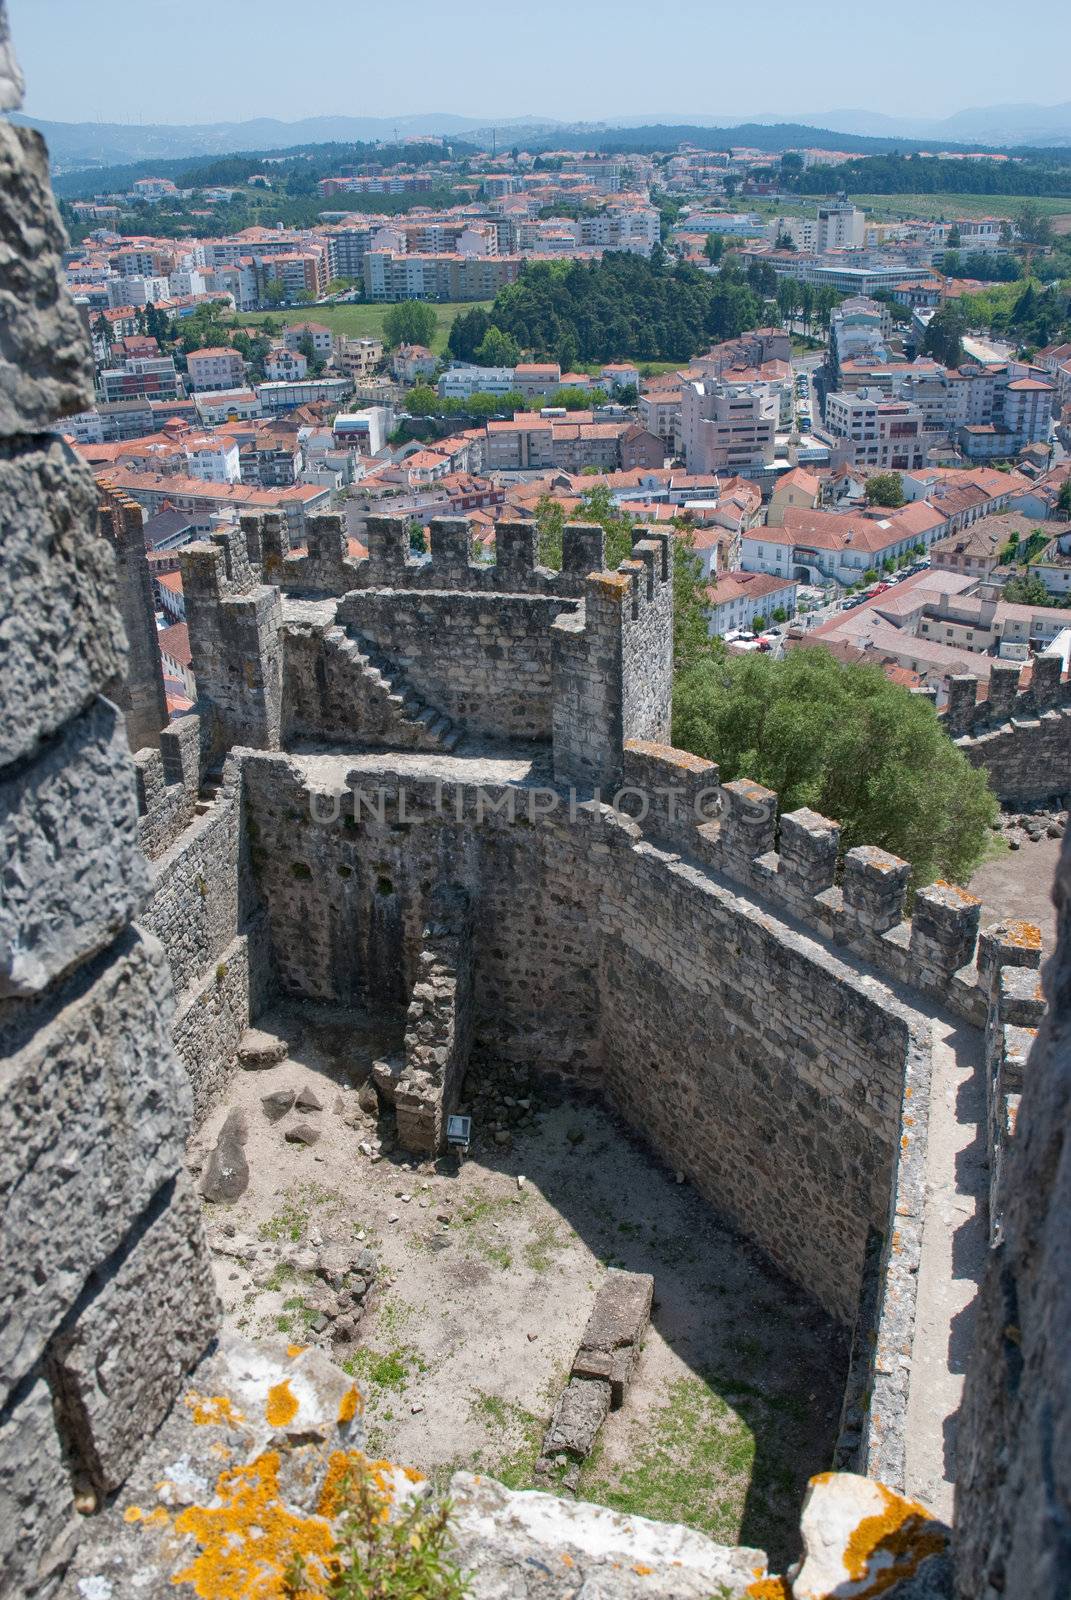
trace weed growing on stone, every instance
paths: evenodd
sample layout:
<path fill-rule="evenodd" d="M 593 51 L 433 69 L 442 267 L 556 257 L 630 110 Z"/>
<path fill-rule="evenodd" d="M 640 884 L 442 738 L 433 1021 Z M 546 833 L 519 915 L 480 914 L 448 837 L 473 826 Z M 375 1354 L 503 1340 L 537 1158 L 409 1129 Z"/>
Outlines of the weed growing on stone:
<path fill-rule="evenodd" d="M 286 1567 L 282 1587 L 283 1600 L 306 1600 L 313 1594 L 331 1595 L 331 1600 L 463 1600 L 468 1591 L 466 1579 L 451 1557 L 450 1503 L 412 1499 L 402 1508 L 392 1507 L 390 1494 L 381 1487 L 374 1468 L 353 1459 L 335 1493 L 335 1538 L 328 1589 L 320 1587 L 319 1576 L 301 1554 L 294 1554 Z"/>
<path fill-rule="evenodd" d="M 427 1370 L 426 1364 L 418 1352 L 409 1347 L 398 1347 L 385 1354 L 362 1346 L 343 1362 L 343 1371 L 363 1381 L 371 1396 L 388 1391 L 403 1392 L 413 1375 Z"/>

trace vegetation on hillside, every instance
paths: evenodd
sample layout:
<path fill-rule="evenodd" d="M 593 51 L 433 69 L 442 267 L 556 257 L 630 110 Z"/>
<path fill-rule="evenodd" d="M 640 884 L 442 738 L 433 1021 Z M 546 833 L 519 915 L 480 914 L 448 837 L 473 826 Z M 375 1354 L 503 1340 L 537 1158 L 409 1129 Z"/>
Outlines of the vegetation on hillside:
<path fill-rule="evenodd" d="M 837 165 L 818 165 L 782 173 L 783 186 L 796 193 L 823 196 L 839 191 L 879 194 L 933 194 L 941 192 L 1025 196 L 1071 196 L 1071 152 L 1052 153 L 1042 158 L 1028 158 L 1021 161 L 991 160 L 966 161 L 914 154 L 886 154 L 858 157 Z"/>
<path fill-rule="evenodd" d="M 776 791 L 780 812 L 806 806 L 841 823 L 842 851 L 863 844 L 875 845 L 912 862 L 915 887 L 940 875 L 963 883 L 982 858 L 998 805 L 981 770 L 975 769 L 947 737 L 929 701 L 889 682 L 878 668 L 841 664 L 823 648 L 795 649 L 780 661 L 758 653 L 735 657 L 712 655 L 692 661 L 676 676 L 672 741 L 678 746 L 719 763 L 722 782 L 748 777 Z"/>
<path fill-rule="evenodd" d="M 487 322 L 514 339 L 520 348 L 559 362 L 564 371 L 581 363 L 618 359 L 685 361 L 714 342 L 730 338 L 763 322 L 764 304 L 738 267 L 725 265 L 716 277 L 682 264 L 669 268 L 659 257 L 649 262 L 636 255 L 609 253 L 600 262 L 524 263 L 517 282 L 498 293 Z M 471 349 L 471 335 L 461 348 Z"/>

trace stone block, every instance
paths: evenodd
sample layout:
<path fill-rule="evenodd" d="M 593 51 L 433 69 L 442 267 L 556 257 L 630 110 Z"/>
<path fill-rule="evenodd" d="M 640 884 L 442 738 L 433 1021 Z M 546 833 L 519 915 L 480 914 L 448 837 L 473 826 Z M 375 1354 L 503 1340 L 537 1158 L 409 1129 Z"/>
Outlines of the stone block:
<path fill-rule="evenodd" d="M 880 934 L 896 926 L 902 919 L 911 869 L 910 864 L 895 856 L 872 846 L 859 846 L 847 852 L 844 864 L 843 889 L 843 904 L 851 918 L 865 931 Z"/>
<path fill-rule="evenodd" d="M 605 566 L 605 534 L 600 524 L 569 523 L 563 528 L 562 571 L 584 576 L 591 572 L 601 571 Z"/>
<path fill-rule="evenodd" d="M 46 148 L 40 133 L 28 128 L 0 122 L 0 326 L 5 330 L 0 352 L 0 437 L 28 434 L 49 429 L 59 417 L 91 408 L 94 403 L 92 363 L 87 332 L 61 278 L 61 258 L 66 242 L 51 190 Z"/>
<path fill-rule="evenodd" d="M 573 1376 L 560 1397 L 542 1446 L 542 1456 L 547 1459 L 561 1453 L 579 1461 L 585 1460 L 592 1450 L 597 1434 L 610 1410 L 611 1392 L 609 1381 Z"/>
<path fill-rule="evenodd" d="M 0 0 L 0 112 L 15 110 L 21 106 L 24 92 L 24 80 L 12 47 L 5 4 Z"/>
<path fill-rule="evenodd" d="M 575 1377 L 590 1370 L 592 1376 L 606 1376 L 611 1386 L 611 1403 L 614 1409 L 621 1405 L 640 1353 L 641 1344 L 649 1322 L 654 1284 L 653 1276 L 610 1268 L 601 1285 L 582 1337 L 572 1371 Z M 605 1375 L 602 1371 L 603 1360 L 606 1364 Z"/>
<path fill-rule="evenodd" d="M 39 1378 L 0 1424 L 0 1594 L 11 1597 L 31 1595 L 74 1541 L 80 1520 L 74 1510 L 72 1488 L 55 1425 L 51 1393 L 46 1383 Z"/>
<path fill-rule="evenodd" d="M 37 441 L 31 446 L 0 441 L 0 525 L 3 549 L 0 583 L 0 767 L 31 752 L 39 739 L 52 733 L 124 671 L 125 641 L 117 607 L 112 552 L 95 531 L 97 497 L 91 470 L 59 439 Z"/>
<path fill-rule="evenodd" d="M 750 779 L 734 780 L 723 786 L 722 846 L 737 867 L 773 848 L 776 828 L 777 794 Z"/>
<path fill-rule="evenodd" d="M 107 1494 L 125 1479 L 144 1442 L 159 1426 L 180 1388 L 185 1374 L 197 1363 L 215 1334 L 221 1317 L 198 1205 L 183 1174 L 176 1182 L 165 1209 L 140 1236 L 119 1265 L 105 1278 L 88 1304 L 52 1345 L 50 1360 L 69 1435 L 96 1488 Z"/>
<path fill-rule="evenodd" d="M 977 700 L 978 681 L 972 674 L 952 675 L 949 680 L 946 713 L 948 732 L 953 739 L 970 733 Z"/>
<path fill-rule="evenodd" d="M 14 777 L 0 781 L 0 852 L 5 864 L 4 896 L 0 906 L 0 998 L 37 994 L 65 971 L 105 945 L 136 913 L 148 889 L 148 870 L 139 849 L 136 792 L 122 716 L 114 705 L 100 698 L 43 748 L 39 760 L 19 766 Z"/>
<path fill-rule="evenodd" d="M 812 896 L 833 885 L 839 849 L 840 826 L 808 808 L 804 807 L 794 812 L 782 815 L 780 849 L 781 869 L 785 876 L 785 889 Z"/>
<path fill-rule="evenodd" d="M 1045 1012 L 1045 997 L 1038 971 L 1025 967 L 1006 967 L 1001 969 L 999 991 L 999 1016 L 1001 1022 L 1023 1028 L 1038 1027 Z"/>
<path fill-rule="evenodd" d="M 49 999 L 19 1009 L 19 1032 L 10 1024 L 5 1037 L 4 1095 L 0 1101 L 0 1198 L 7 1236 L 22 1243 L 0 1257 L 0 1398 L 28 1371 L 94 1271 L 116 1250 L 158 1191 L 181 1167 L 191 1101 L 189 1084 L 173 1052 L 167 1029 L 172 1005 L 170 981 L 161 948 L 155 940 L 133 928 L 90 968 L 83 968 Z"/>
<path fill-rule="evenodd" d="M 981 901 L 956 885 L 939 882 L 920 889 L 916 895 L 912 916 L 910 951 L 915 959 L 949 974 L 968 964 L 974 956 L 980 919 Z"/>
<path fill-rule="evenodd" d="M 1015 918 L 987 926 L 979 935 L 977 953 L 979 980 L 988 994 L 1002 966 L 1016 966 L 1036 969 L 1040 966 L 1042 949 L 1040 928 L 1035 924 Z"/>

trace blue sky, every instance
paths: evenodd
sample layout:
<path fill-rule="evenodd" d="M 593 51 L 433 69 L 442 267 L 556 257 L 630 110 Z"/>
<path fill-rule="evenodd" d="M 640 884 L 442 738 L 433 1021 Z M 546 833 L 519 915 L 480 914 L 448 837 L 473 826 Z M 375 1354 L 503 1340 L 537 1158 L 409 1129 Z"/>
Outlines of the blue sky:
<path fill-rule="evenodd" d="M 336 114 L 383 116 L 440 110 L 489 119 L 534 114 L 579 121 L 607 117 L 784 115 L 859 107 L 892 114 L 942 116 L 965 107 L 1007 102 L 1053 103 L 1071 97 L 1067 70 L 1071 32 L 1068 0 L 1035 0 L 1021 13 L 996 0 L 939 0 L 923 12 L 829 0 L 807 6 L 796 0 L 670 0 L 406 0 L 378 6 L 347 0 L 25 0 L 8 0 L 12 31 L 28 82 L 26 111 L 43 119 L 196 122 Z"/>

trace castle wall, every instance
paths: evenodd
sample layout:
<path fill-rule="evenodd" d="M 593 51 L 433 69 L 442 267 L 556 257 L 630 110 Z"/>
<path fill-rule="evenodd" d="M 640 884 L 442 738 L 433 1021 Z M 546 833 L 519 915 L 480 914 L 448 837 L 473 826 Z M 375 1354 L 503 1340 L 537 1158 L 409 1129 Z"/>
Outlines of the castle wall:
<path fill-rule="evenodd" d="M 366 637 L 392 661 L 419 695 L 463 726 L 468 733 L 504 739 L 547 740 L 551 732 L 551 662 L 550 625 L 564 607 L 556 597 L 469 594 L 465 592 L 358 590 L 346 596 L 338 606 L 337 623 Z"/>
<path fill-rule="evenodd" d="M 347 1004 L 364 994 L 406 1002 L 415 982 L 428 896 L 440 881 L 463 883 L 472 898 L 475 933 L 474 1028 L 475 1048 L 538 1065 L 568 1066 L 600 1086 L 634 1126 L 720 1210 L 840 1319 L 853 1318 L 869 1228 L 884 1230 L 900 1125 L 901 1089 L 911 1032 L 907 1013 L 886 992 L 865 986 L 827 948 L 750 909 L 706 874 L 645 842 L 635 824 L 590 806 L 540 817 L 545 791 L 491 785 L 462 792 L 444 782 L 438 811 L 433 781 L 405 781 L 405 813 L 397 809 L 398 774 L 365 760 L 360 778 L 342 758 L 309 758 L 317 815 L 331 817 L 331 798 L 360 780 L 369 794 L 384 780 L 394 796 L 379 819 L 344 806 L 334 821 L 315 822 L 299 758 L 242 755 L 255 838 L 254 869 L 265 904 L 275 962 L 285 993 Z"/>
<path fill-rule="evenodd" d="M 165 956 L 157 940 L 131 922 L 144 903 L 149 876 L 139 848 L 137 789 L 120 712 L 104 695 L 124 674 L 127 660 L 113 555 L 98 532 L 92 473 L 50 431 L 61 416 L 93 405 L 92 370 L 82 323 L 60 284 L 63 237 L 50 192 L 46 151 L 37 132 L 0 121 L 0 545 L 0 640 L 0 786 L 4 790 L 5 882 L 0 921 L 0 1198 L 5 1220 L 0 1289 L 0 1593 L 32 1597 L 50 1592 L 82 1529 L 74 1499 L 87 1512 L 127 1473 L 216 1330 L 219 1314 L 198 1219 L 190 1209 L 182 1169 L 191 1093 L 167 1034 L 173 999 Z M 17 73 L 0 69 L 0 112 L 18 106 Z M 0 47 L 6 44 L 6 19 L 0 2 Z"/>
<path fill-rule="evenodd" d="M 950 679 L 948 704 L 943 715 L 947 731 L 973 765 L 987 771 L 990 785 L 1004 805 L 1011 808 L 1050 798 L 1067 788 L 1067 775 L 1071 768 L 1071 679 L 1062 680 L 1062 657 L 1050 652 L 1033 657 L 1030 687 L 1018 690 L 1021 664 L 999 661 L 993 663 L 987 699 L 977 703 L 977 680 L 967 675 Z"/>

